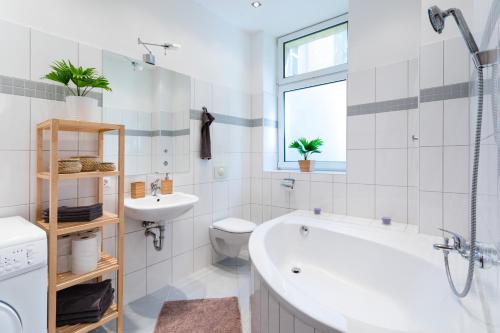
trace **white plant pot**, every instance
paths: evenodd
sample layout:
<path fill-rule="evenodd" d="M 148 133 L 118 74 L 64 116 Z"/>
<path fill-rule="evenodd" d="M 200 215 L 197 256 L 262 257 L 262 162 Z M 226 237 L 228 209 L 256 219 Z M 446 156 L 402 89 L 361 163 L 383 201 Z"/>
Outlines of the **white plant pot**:
<path fill-rule="evenodd" d="M 69 119 L 74 120 L 79 120 L 90 121 L 95 118 L 95 117 L 98 112 L 98 102 L 96 99 L 84 96 L 67 96 L 66 101 L 67 115 Z"/>

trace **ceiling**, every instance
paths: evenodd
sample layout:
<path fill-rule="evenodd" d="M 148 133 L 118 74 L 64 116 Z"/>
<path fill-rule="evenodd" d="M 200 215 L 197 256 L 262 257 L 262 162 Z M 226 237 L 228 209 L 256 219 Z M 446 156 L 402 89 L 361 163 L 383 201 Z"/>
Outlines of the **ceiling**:
<path fill-rule="evenodd" d="M 231 24 L 247 31 L 264 31 L 273 36 L 282 36 L 300 29 L 345 13 L 348 11 L 348 0 L 259 0 L 263 5 L 258 8 L 254 8 L 250 5 L 253 0 L 192 0 L 212 12 Z"/>

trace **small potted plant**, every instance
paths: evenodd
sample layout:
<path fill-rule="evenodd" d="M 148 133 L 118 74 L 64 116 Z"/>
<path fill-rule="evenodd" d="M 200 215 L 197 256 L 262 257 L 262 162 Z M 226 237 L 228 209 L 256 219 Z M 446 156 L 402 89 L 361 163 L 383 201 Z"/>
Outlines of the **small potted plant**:
<path fill-rule="evenodd" d="M 303 160 L 298 161 L 301 172 L 309 172 L 313 170 L 314 166 L 314 161 L 309 159 L 310 155 L 320 153 L 322 152 L 318 149 L 323 145 L 323 140 L 319 138 L 314 139 L 309 141 L 305 138 L 300 138 L 292 142 L 288 148 L 297 149 L 300 155 L 303 156 Z"/>
<path fill-rule="evenodd" d="M 61 83 L 67 88 L 71 95 L 66 97 L 66 105 L 69 118 L 76 120 L 90 120 L 96 112 L 98 106 L 96 99 L 87 97 L 88 93 L 94 89 L 99 88 L 110 92 L 109 81 L 104 77 L 97 74 L 96 68 L 91 68 L 75 67 L 70 61 L 60 60 L 55 62 L 49 67 L 53 70 L 42 78 Z"/>

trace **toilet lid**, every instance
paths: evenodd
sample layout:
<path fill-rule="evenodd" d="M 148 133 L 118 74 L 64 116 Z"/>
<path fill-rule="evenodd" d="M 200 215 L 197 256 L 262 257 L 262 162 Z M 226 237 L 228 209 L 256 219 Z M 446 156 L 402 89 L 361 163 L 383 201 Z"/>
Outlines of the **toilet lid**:
<path fill-rule="evenodd" d="M 229 232 L 234 233 L 250 233 L 255 229 L 256 225 L 249 221 L 241 219 L 235 218 L 228 218 L 220 221 L 214 222 L 213 227 L 220 230 Z"/>

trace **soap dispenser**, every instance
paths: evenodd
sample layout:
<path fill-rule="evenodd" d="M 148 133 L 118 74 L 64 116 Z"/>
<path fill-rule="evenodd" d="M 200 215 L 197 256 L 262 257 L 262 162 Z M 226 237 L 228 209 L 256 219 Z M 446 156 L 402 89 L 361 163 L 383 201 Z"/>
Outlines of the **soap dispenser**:
<path fill-rule="evenodd" d="M 173 180 L 169 179 L 169 175 L 170 174 L 166 173 L 165 177 L 166 178 L 161 181 L 161 193 L 164 194 L 172 194 L 173 190 Z"/>

